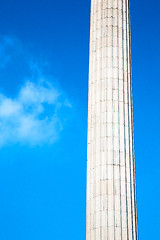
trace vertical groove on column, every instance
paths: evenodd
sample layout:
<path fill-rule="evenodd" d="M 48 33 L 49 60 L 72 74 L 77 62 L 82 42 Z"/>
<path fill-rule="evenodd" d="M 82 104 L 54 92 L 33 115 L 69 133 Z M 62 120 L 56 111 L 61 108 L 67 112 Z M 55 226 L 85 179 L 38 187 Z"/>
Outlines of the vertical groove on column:
<path fill-rule="evenodd" d="M 90 59 L 90 69 L 91 67 L 89 74 L 92 74 L 90 77 L 89 82 L 89 86 L 91 93 L 90 95 L 89 93 L 89 98 L 90 98 L 89 102 L 89 106 L 90 108 L 91 114 L 88 125 L 90 129 L 90 131 L 92 143 L 90 141 L 90 151 L 91 153 L 89 166 L 90 166 L 90 182 L 89 186 L 90 204 L 90 216 L 89 214 L 90 229 L 89 240 L 93 240 L 91 239 L 92 227 L 91 223 L 92 215 L 92 182 L 93 168 L 92 170 L 93 160 L 93 141 L 92 136 L 93 132 L 92 127 L 92 121 L 93 103 L 93 89 L 94 87 L 92 82 L 93 78 L 93 66 L 94 66 L 93 61 L 93 41 L 92 43 L 93 35 L 92 37 L 93 31 L 93 26 L 94 28 L 93 21 L 93 9 L 94 7 L 93 0 L 91 0 L 91 18 L 90 16 L 91 22 L 90 39 L 90 52 L 91 50 Z M 88 161 L 89 162 L 89 158 Z"/>
<path fill-rule="evenodd" d="M 117 0 L 117 15 L 118 13 L 117 20 L 117 53 L 118 67 L 118 130 L 119 146 L 119 183 L 120 205 L 120 223 L 121 229 L 120 227 L 121 231 L 120 229 L 121 233 L 120 234 L 121 240 L 122 240 L 122 211 L 121 194 L 121 163 L 120 146 L 120 108 L 119 104 L 120 100 L 120 96 L 119 95 L 120 95 L 119 90 L 120 92 L 120 86 L 119 88 L 120 84 L 119 73 L 120 67 L 119 60 L 120 62 L 119 56 L 120 58 L 119 49 L 119 37 L 120 39 L 119 33 L 119 29 L 118 31 L 119 25 L 119 6 L 118 1 L 120 0 Z"/>
<path fill-rule="evenodd" d="M 128 70 L 129 66 L 128 51 L 129 53 L 128 44 L 128 0 L 125 1 L 127 1 L 126 8 L 126 37 L 127 35 L 126 40 L 126 49 L 127 65 L 127 93 L 128 97 L 127 95 L 128 103 L 128 128 L 129 144 L 129 157 L 130 173 L 130 195 L 131 209 L 131 213 L 132 229 L 132 239 L 134 239 L 133 226 L 133 214 L 132 197 L 132 186 L 131 175 L 132 177 L 131 170 L 132 172 L 131 165 L 131 154 L 130 143 L 131 145 L 130 138 L 130 111 L 129 107 L 130 109 L 129 87 L 129 77 Z"/>
<path fill-rule="evenodd" d="M 109 240 L 109 223 L 108 219 L 109 215 L 108 212 L 109 206 L 108 195 L 107 198 L 107 240 Z M 108 159 L 109 155 L 107 150 L 108 148 L 108 136 L 106 139 L 106 146 L 107 144 L 106 148 L 107 156 L 106 171 L 106 175 L 108 178 L 109 173 L 108 168 Z M 107 114 L 108 115 L 107 111 L 108 103 L 108 95 L 107 98 L 106 103 L 107 101 L 106 108 L 106 127 L 107 131 L 106 131 L 108 135 L 108 129 L 109 127 L 107 123 L 108 118 Z M 107 194 L 109 191 L 109 182 L 107 177 Z M 108 46 L 108 37 L 106 37 L 106 42 L 107 42 L 106 46 Z M 107 18 L 107 26 L 109 26 L 109 21 Z M 109 12 L 109 11 L 108 7 L 107 10 L 107 16 Z M 107 53 L 106 55 L 106 65 L 107 63 Z M 106 71 L 106 76 L 108 76 L 107 73 L 107 68 Z M 108 1 L 110 0 L 107 0 L 107 7 L 108 5 Z M 108 94 L 107 89 L 106 92 Z M 107 78 L 106 83 L 108 80 Z M 106 86 L 108 85 L 107 83 Z"/>
<path fill-rule="evenodd" d="M 95 115 L 94 113 L 95 119 L 95 159 L 94 168 L 95 180 L 93 184 L 94 190 L 94 207 L 95 205 L 94 212 L 94 218 L 93 233 L 94 239 L 92 240 L 96 240 L 96 230 L 97 214 L 96 208 L 97 186 L 97 174 L 96 170 L 97 166 L 97 148 L 96 146 L 98 134 L 97 136 L 97 94 L 98 96 L 97 85 L 98 69 L 98 64 L 97 57 L 98 59 L 97 48 L 96 50 L 95 56 L 96 58 L 96 70 L 95 77 L 96 75 L 95 83 L 95 87 L 94 91 L 95 97 Z M 95 39 L 96 49 L 97 47 L 97 26 L 98 10 L 97 1 L 95 4 L 96 9 L 95 14 L 96 23 L 95 24 L 96 28 L 95 26 L 96 31 L 95 35 Z"/>
<path fill-rule="evenodd" d="M 111 80 L 112 84 L 112 151 L 113 161 L 112 165 L 113 177 L 112 181 L 113 187 L 113 211 L 112 209 L 113 213 L 111 214 L 114 214 L 113 219 L 113 239 L 115 240 L 115 202 L 114 191 L 115 193 L 114 188 L 114 168 L 115 164 L 114 159 L 114 126 L 115 128 L 114 123 L 114 112 L 113 103 L 114 99 L 113 86 L 114 77 L 113 70 L 114 72 L 113 65 L 114 54 L 113 47 L 114 49 L 113 44 L 113 34 L 114 30 L 113 21 L 113 16 L 112 19 L 112 39 L 111 43 L 112 51 L 112 66 L 111 64 L 112 72 Z M 112 17 L 113 15 L 113 1 L 112 3 Z"/>
<path fill-rule="evenodd" d="M 136 185 L 135 168 L 135 159 L 134 142 L 134 133 L 133 116 L 133 104 L 132 83 L 132 71 L 131 54 L 131 29 L 130 16 L 131 18 L 130 13 L 130 0 L 129 1 L 129 37 L 130 53 L 130 70 L 131 82 L 130 86 L 131 98 L 131 119 L 132 141 L 132 151 L 133 157 L 132 155 L 133 161 L 133 174 L 134 182 L 133 180 L 134 193 L 134 197 L 135 213 L 135 228 L 136 240 L 138 240 L 138 232 L 137 215 L 137 210 L 136 193 Z"/>
<path fill-rule="evenodd" d="M 94 240 L 94 234 L 93 236 L 94 230 L 94 211 L 95 206 L 94 199 L 94 190 L 95 192 L 94 185 L 94 181 L 95 175 L 94 171 L 95 159 L 95 130 L 96 129 L 92 129 L 92 132 L 94 135 L 92 146 L 92 151 L 93 155 L 92 156 L 92 160 L 91 169 L 92 173 L 91 178 L 92 176 L 91 191 L 92 195 L 91 196 L 91 210 L 92 208 L 91 215 L 91 223 L 92 231 L 91 229 L 90 239 L 93 240 Z M 92 119 L 91 123 L 93 121 L 93 117 L 95 114 L 95 106 L 94 108 L 95 100 L 95 79 L 92 75 L 93 82 L 92 83 L 92 115 Z M 95 41 L 95 35 L 94 31 L 96 22 L 95 21 L 96 17 L 95 10 L 95 4 L 96 0 L 92 0 L 93 6 L 93 12 L 92 17 L 94 22 L 93 23 L 92 36 L 91 34 L 92 40 L 92 46 Z M 93 53 L 93 49 L 92 51 L 92 63 L 93 65 L 92 70 L 94 75 L 96 76 L 96 73 L 94 69 L 96 65 L 96 53 Z M 94 38 L 93 36 L 94 33 Z M 93 126 L 91 127 L 93 128 Z"/>
<path fill-rule="evenodd" d="M 102 239 L 102 235 L 101 231 L 102 225 L 101 202 L 102 197 L 101 192 L 101 190 L 102 186 L 101 188 L 102 180 L 101 178 L 102 174 L 102 149 L 101 147 L 103 143 L 102 132 L 102 108 L 103 100 L 102 79 L 102 23 L 101 26 L 101 30 L 100 37 L 101 35 L 100 44 L 100 57 L 101 61 L 100 66 L 100 100 L 99 98 L 100 102 L 100 121 L 99 119 L 100 125 L 100 180 L 99 178 L 100 184 L 100 195 L 99 199 L 100 203 L 100 207 L 99 211 L 100 209 L 99 215 L 100 213 L 100 229 L 99 227 L 100 240 Z M 101 2 L 101 20 L 102 18 L 102 10 L 103 2 Z M 97 240 L 99 240 L 98 238 Z"/>
<path fill-rule="evenodd" d="M 92 122 L 93 104 L 93 100 L 94 96 L 93 94 L 94 86 L 92 81 L 93 79 L 93 69 L 94 65 L 93 60 L 93 38 L 92 33 L 93 35 L 93 30 L 94 26 L 92 18 L 93 18 L 94 6 L 94 1 L 96 0 L 91 0 L 91 17 L 90 15 L 91 22 L 90 39 L 91 44 L 90 48 L 91 54 L 90 58 L 91 66 L 91 71 L 90 69 L 92 76 L 90 80 L 89 78 L 89 88 L 91 88 L 91 94 L 89 94 L 89 98 L 91 99 L 89 102 L 90 109 L 91 113 L 90 119 L 90 123 L 87 124 L 90 124 L 90 131 L 92 143 L 90 141 L 90 150 L 91 154 L 90 159 L 91 157 L 90 164 L 90 182 L 89 186 L 90 196 L 90 217 L 89 215 L 90 229 L 89 240 L 92 240 L 91 236 L 91 232 L 94 231 L 90 228 L 92 227 L 91 223 L 91 219 L 93 214 L 93 208 L 92 210 L 93 202 L 92 196 L 93 192 L 92 185 L 93 178 L 92 180 L 93 172 L 93 161 L 94 163 L 93 154 L 93 150 L 94 152 L 93 145 L 93 138 L 92 134 L 93 134 L 92 126 Z"/>
<path fill-rule="evenodd" d="M 94 137 L 92 141 L 92 146 L 91 169 L 91 177 L 92 181 L 90 186 L 91 188 L 91 216 L 90 214 L 91 227 L 90 240 L 94 240 L 94 225 L 95 225 L 94 220 L 95 216 L 94 218 L 95 212 L 94 214 L 95 205 L 94 200 L 95 202 L 95 195 L 94 197 L 95 192 L 94 185 L 94 180 L 96 176 L 93 174 L 95 174 L 94 170 L 95 164 L 95 140 L 96 142 L 95 135 L 95 129 L 96 128 L 92 129 L 92 134 L 94 134 Z M 92 74 L 94 75 L 91 80 L 93 80 L 92 83 L 92 102 L 91 106 L 92 112 L 91 124 L 93 120 L 93 115 L 95 119 L 95 83 L 96 83 L 95 80 L 96 73 L 94 69 L 95 69 L 96 65 L 96 51 L 95 54 L 92 48 Z M 95 10 L 95 1 L 97 0 L 92 0 L 93 7 L 92 10 L 92 31 L 91 36 L 92 46 L 96 45 L 95 44 L 95 36 L 96 38 L 94 31 L 96 22 L 95 21 L 96 17 Z M 92 127 L 93 128 L 94 124 Z"/>
<path fill-rule="evenodd" d="M 89 139 L 91 139 L 90 135 L 91 135 L 89 123 L 89 120 L 91 116 L 91 109 L 88 109 L 88 127 L 87 125 L 88 133 L 87 140 L 88 144 L 87 161 L 87 191 L 90 191 L 90 187 L 89 186 L 91 181 L 90 176 L 91 176 L 90 173 L 90 166 L 88 161 L 89 155 L 88 151 L 89 152 L 91 152 L 90 146 L 92 145 L 89 145 Z M 90 238 L 89 231 L 91 230 L 90 228 L 90 224 L 88 224 L 88 221 L 90 221 L 90 216 L 88 215 L 92 212 L 91 211 L 89 203 L 89 198 L 87 194 L 87 198 L 86 205 L 87 205 L 86 210 L 87 221 L 86 222 L 86 238 L 87 240 L 91 240 Z M 90 82 L 90 77 L 89 75 L 88 87 L 88 106 L 92 105 L 90 104 L 91 100 L 91 96 L 90 91 L 91 93 Z M 90 75 L 91 69 L 91 55 L 89 58 L 89 73 Z M 90 21 L 91 23 L 92 9 L 93 6 L 91 2 L 91 9 Z M 92 26 L 91 28 L 90 26 L 90 40 L 91 38 Z M 91 43 L 90 45 L 90 53 L 91 51 Z M 88 195 L 88 192 L 87 193 Z"/>
<path fill-rule="evenodd" d="M 125 117 L 125 90 L 124 85 L 125 87 L 124 83 L 125 79 L 125 63 L 124 46 L 124 35 L 125 37 L 124 32 L 124 3 L 126 3 L 122 0 L 122 33 L 123 31 L 122 36 L 122 43 L 123 59 L 123 109 L 124 125 L 124 143 L 125 159 L 125 186 L 126 202 L 126 217 L 127 233 L 127 240 L 129 240 L 128 227 L 128 211 L 127 194 L 127 178 L 126 161 L 126 141 L 125 137 L 126 135 L 126 131 L 125 126 L 126 128 Z"/>

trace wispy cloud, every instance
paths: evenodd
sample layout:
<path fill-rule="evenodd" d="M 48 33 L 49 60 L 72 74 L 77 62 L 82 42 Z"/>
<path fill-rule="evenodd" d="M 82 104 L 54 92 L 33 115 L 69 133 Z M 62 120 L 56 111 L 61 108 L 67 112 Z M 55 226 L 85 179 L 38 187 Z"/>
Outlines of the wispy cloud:
<path fill-rule="evenodd" d="M 38 145 L 46 143 L 52 144 L 59 138 L 59 134 L 63 127 L 63 119 L 66 119 L 66 115 L 60 114 L 65 108 L 71 108 L 71 105 L 65 93 L 59 88 L 55 86 L 53 78 L 43 73 L 43 69 L 39 66 L 38 62 L 33 63 L 30 59 L 27 64 L 30 66 L 30 78 L 25 77 L 22 80 L 23 83 L 17 93 L 14 97 L 7 96 L 0 92 L 0 148 L 6 144 L 20 143 L 21 144 Z M 11 38 L 7 37 L 0 44 L 0 59 L 6 56 L 6 60 L 0 66 L 4 68 L 8 61 L 12 61 L 10 52 L 6 52 L 6 46 L 10 46 L 12 51 L 15 46 L 14 42 L 16 41 Z"/>

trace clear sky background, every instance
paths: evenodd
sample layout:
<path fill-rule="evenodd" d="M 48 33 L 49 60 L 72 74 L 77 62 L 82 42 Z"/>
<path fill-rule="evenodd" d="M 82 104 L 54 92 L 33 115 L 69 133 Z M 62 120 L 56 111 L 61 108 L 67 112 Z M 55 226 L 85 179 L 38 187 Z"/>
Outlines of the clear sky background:
<path fill-rule="evenodd" d="M 85 240 L 86 167 L 87 133 L 87 103 L 89 48 L 89 28 L 90 0 L 60 0 L 0 0 L 0 7 L 0 240 Z M 131 6 L 133 82 L 135 141 L 139 233 L 140 240 L 155 240 L 160 239 L 160 161 L 160 143 L 159 139 L 160 133 L 160 41 L 160 4 L 159 0 L 133 0 Z"/>

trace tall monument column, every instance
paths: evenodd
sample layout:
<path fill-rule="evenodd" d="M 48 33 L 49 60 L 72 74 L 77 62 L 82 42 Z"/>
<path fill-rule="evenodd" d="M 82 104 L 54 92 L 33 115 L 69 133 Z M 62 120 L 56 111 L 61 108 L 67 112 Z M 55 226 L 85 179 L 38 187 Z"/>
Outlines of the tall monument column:
<path fill-rule="evenodd" d="M 134 146 L 133 119 L 132 88 L 131 63 L 130 10 L 130 0 L 91 0 L 91 18 L 90 41 L 89 87 L 88 120 L 88 145 L 87 168 L 87 225 L 86 236 L 87 240 L 138 240 L 137 216 L 136 197 L 135 169 Z"/>

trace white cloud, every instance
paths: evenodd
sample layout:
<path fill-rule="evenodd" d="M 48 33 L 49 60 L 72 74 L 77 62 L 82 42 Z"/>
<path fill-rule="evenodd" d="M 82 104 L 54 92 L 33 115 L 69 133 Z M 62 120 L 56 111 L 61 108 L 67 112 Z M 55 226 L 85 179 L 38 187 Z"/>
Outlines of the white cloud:
<path fill-rule="evenodd" d="M 0 146 L 1 146 L 7 143 L 18 143 L 34 145 L 38 145 L 44 143 L 52 143 L 58 139 L 59 133 L 62 128 L 62 123 L 63 119 L 58 118 L 59 105 L 61 108 L 65 108 L 68 101 L 62 94 L 50 84 L 44 80 L 43 83 L 36 83 L 28 81 L 21 87 L 20 91 L 15 98 L 9 98 L 1 94 L 0 97 Z M 61 102 L 59 102 L 59 97 L 61 97 Z"/>
<path fill-rule="evenodd" d="M 19 103 L 11 100 L 11 99 L 4 97 L 6 96 L 1 95 L 0 100 L 0 118 L 11 117 L 16 113 L 19 112 L 21 107 Z"/>
<path fill-rule="evenodd" d="M 44 80 L 43 80 L 41 84 L 39 83 L 38 85 L 33 82 L 27 81 L 23 87 L 22 88 L 19 95 L 19 100 L 25 104 L 27 104 L 27 105 L 31 103 L 34 104 L 40 104 L 45 102 L 49 104 L 51 104 L 55 103 L 56 100 L 59 95 L 59 92 L 48 82 Z M 44 82 L 47 86 L 44 87 Z"/>
<path fill-rule="evenodd" d="M 31 64 L 30 71 L 30 79 L 23 81 L 26 77 L 25 75 L 22 81 L 23 83 L 15 97 L 9 97 L 1 93 L 0 94 L 0 147 L 1 147 L 7 144 L 13 144 L 17 143 L 24 144 L 28 144 L 33 146 L 47 143 L 51 144 L 55 142 L 59 138 L 59 134 L 63 127 L 63 118 L 66 119 L 66 113 L 62 114 L 63 110 L 72 107 L 69 101 L 66 97 L 63 91 L 58 88 L 54 86 L 53 78 L 47 76 L 39 66 L 38 62 L 36 62 L 36 71 L 33 67 L 34 63 Z M 0 59 L 4 56 L 10 56 L 11 58 L 10 52 L 5 53 L 6 49 L 9 46 L 14 49 L 15 45 L 15 40 L 6 37 L 1 40 L 0 47 Z M 0 67 L 5 67 L 6 60 Z M 30 59 L 28 64 L 30 67 Z"/>

